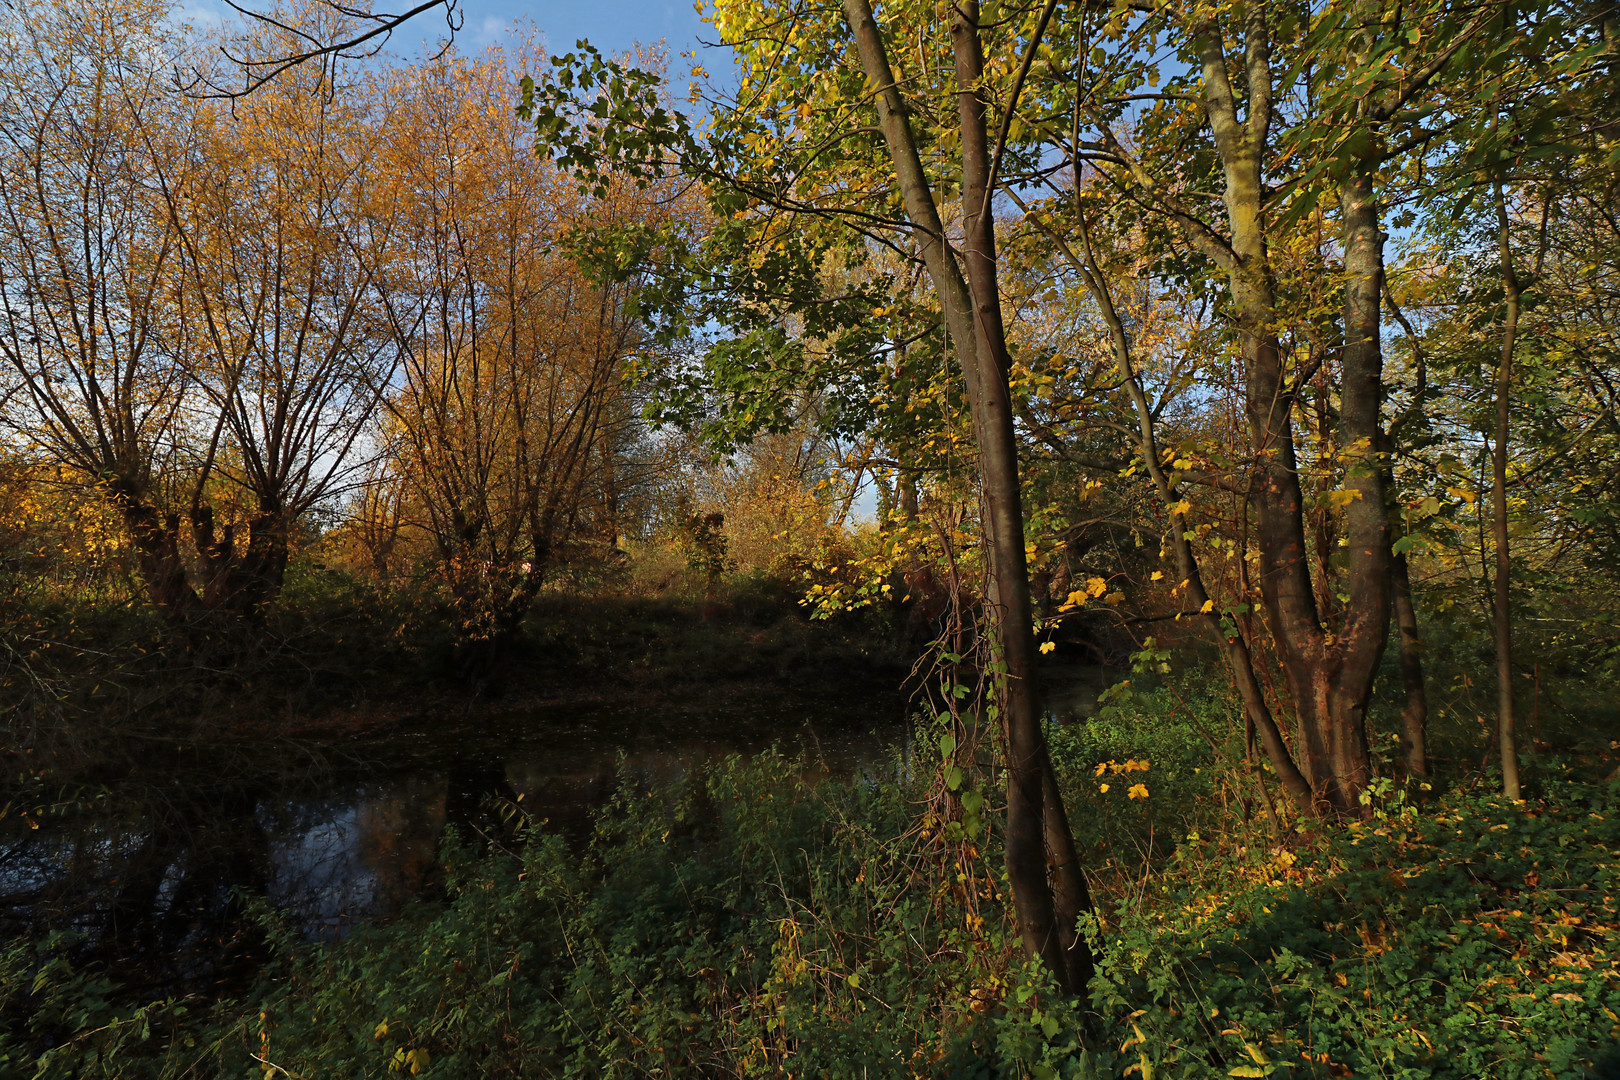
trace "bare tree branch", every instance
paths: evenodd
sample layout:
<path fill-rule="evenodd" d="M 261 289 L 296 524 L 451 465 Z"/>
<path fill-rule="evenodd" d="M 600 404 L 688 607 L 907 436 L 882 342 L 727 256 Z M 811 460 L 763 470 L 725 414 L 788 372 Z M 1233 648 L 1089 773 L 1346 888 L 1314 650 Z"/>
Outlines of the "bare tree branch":
<path fill-rule="evenodd" d="M 324 75 L 331 64 L 340 59 L 364 59 L 377 55 L 398 28 L 415 17 L 438 7 L 443 9 L 449 34 L 439 52 L 441 56 L 463 24 L 464 15 L 458 8 L 458 0 L 424 0 L 402 13 L 374 12 L 334 0 L 324 0 L 330 11 L 354 27 L 354 32 L 329 40 L 261 11 L 227 0 L 227 5 L 241 16 L 283 33 L 305 46 L 258 59 L 222 45 L 219 52 L 243 76 L 241 87 L 230 86 L 195 67 L 190 81 L 181 80 L 181 89 L 193 97 L 234 101 L 246 97 L 291 69 L 312 61 L 320 64 Z"/>

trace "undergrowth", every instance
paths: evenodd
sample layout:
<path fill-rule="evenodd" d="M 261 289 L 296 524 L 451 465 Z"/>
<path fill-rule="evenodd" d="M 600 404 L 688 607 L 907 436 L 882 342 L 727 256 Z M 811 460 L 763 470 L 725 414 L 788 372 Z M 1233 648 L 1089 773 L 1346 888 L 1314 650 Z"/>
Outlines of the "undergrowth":
<path fill-rule="evenodd" d="M 994 779 L 950 774 L 954 740 L 926 727 L 913 754 L 883 776 L 805 786 L 799 764 L 774 754 L 715 766 L 669 788 L 620 790 L 582 851 L 531 820 L 520 852 L 447 846 L 448 895 L 330 946 L 299 945 L 267 915 L 280 955 L 248 999 L 207 1008 L 193 1001 L 123 1009 L 101 975 L 70 970 L 56 945 L 8 953 L 0 1015 L 0 1066 L 44 1077 L 296 1076 L 815 1077 L 1200 1077 L 1577 1078 L 1611 1075 L 1620 1026 L 1620 918 L 1615 909 L 1620 787 L 1544 758 L 1530 767 L 1534 799 L 1513 805 L 1477 778 L 1438 791 L 1380 781 L 1363 824 L 1321 825 L 1264 807 L 1217 697 L 1158 692 L 1116 699 L 1092 722 L 1053 731 L 1052 745 L 1097 888 L 1098 914 L 1086 927 L 1101 962 L 1085 1008 L 1064 1000 L 1021 958 L 996 845 Z"/>

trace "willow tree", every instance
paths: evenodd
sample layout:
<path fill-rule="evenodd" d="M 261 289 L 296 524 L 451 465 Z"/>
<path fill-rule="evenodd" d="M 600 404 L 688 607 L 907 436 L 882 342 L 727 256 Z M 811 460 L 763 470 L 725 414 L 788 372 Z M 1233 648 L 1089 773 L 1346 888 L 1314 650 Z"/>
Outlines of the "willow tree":
<path fill-rule="evenodd" d="M 587 199 L 534 160 L 533 135 L 516 118 L 516 57 L 498 48 L 477 59 L 453 53 L 399 74 L 389 92 L 394 104 L 382 157 L 392 185 L 378 199 L 388 205 L 394 238 L 371 286 L 386 314 L 390 343 L 399 356 L 400 376 L 387 400 L 391 457 L 386 483 L 399 485 L 405 516 L 426 542 L 452 597 L 459 668 L 466 677 L 486 678 L 546 579 L 580 536 L 581 521 L 602 486 L 612 487 L 610 459 L 631 416 L 623 406 L 624 367 L 640 333 L 623 284 L 602 285 L 585 275 L 558 245 L 569 224 L 587 214 L 602 220 L 635 220 L 645 209 L 629 200 Z"/>
<path fill-rule="evenodd" d="M 187 368 L 187 347 L 172 315 L 180 280 L 179 225 L 164 207 L 159 176 L 163 160 L 190 161 L 192 110 L 167 92 L 168 58 L 179 43 L 162 29 L 168 13 L 160 3 L 117 7 L 27 6 L 8 10 L 1 26 L 0 93 L 7 119 L 0 132 L 0 351 L 11 386 L 4 420 L 19 442 L 93 484 L 125 521 L 153 602 L 172 618 L 190 618 L 200 606 L 186 577 L 174 500 L 186 477 L 183 449 L 197 396 Z"/>
<path fill-rule="evenodd" d="M 248 613 L 263 607 L 280 591 L 298 522 L 351 485 L 365 464 L 362 451 L 397 362 L 371 282 L 389 244 L 392 223 L 378 197 L 379 104 L 360 80 L 334 81 L 307 67 L 228 107 L 214 102 L 200 104 L 194 158 L 172 183 L 162 170 L 168 208 L 179 226 L 177 252 L 184 279 L 174 317 L 191 343 L 190 375 L 208 424 L 197 454 L 210 482 L 194 493 L 187 514 L 201 571 L 200 592 L 208 606 Z"/>
<path fill-rule="evenodd" d="M 343 485 L 390 369 L 375 309 L 366 303 L 369 248 L 365 193 L 372 167 L 364 93 L 299 73 L 235 110 L 175 94 L 172 75 L 189 48 L 162 5 L 85 4 L 14 9 L 3 22 L 7 53 L 0 72 L 8 115 L 0 151 L 0 354 L 13 392 L 5 420 L 29 451 L 51 459 L 117 509 L 130 536 L 151 601 L 172 623 L 204 632 L 236 626 L 260 612 L 279 591 L 297 523 Z"/>

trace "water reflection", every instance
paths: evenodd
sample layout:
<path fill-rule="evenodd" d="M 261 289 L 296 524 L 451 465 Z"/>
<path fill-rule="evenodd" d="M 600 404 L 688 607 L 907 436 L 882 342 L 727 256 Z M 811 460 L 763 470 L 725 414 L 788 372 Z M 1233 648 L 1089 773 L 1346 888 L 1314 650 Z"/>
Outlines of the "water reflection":
<path fill-rule="evenodd" d="M 430 888 L 436 866 L 436 846 L 445 826 L 449 784 L 445 776 L 403 774 L 385 782 L 360 783 L 319 797 L 284 799 L 262 803 L 255 812 L 270 838 L 268 849 L 270 870 L 265 891 L 266 898 L 308 937 L 331 937 L 343 933 L 353 921 L 389 916 Z"/>
<path fill-rule="evenodd" d="M 123 979 L 165 986 L 228 982 L 255 966 L 259 935 L 247 910 L 261 896 L 305 938 L 333 938 L 357 921 L 385 918 L 436 887 L 438 845 L 448 823 L 475 832 L 501 828 L 488 811 L 493 798 L 517 801 L 568 834 L 583 835 L 593 811 L 622 780 L 646 784 L 674 782 L 729 753 L 751 754 L 773 744 L 809 753 L 826 770 L 845 775 L 879 760 L 905 735 L 904 702 L 889 690 L 876 688 L 834 699 L 798 696 L 699 697 L 561 706 L 472 723 L 428 725 L 365 749 L 366 757 L 334 762 L 302 754 L 293 762 L 224 763 L 197 757 L 148 764 L 160 779 L 131 778 L 111 795 L 30 823 L 15 816 L 0 821 L 0 935 L 38 937 L 56 929 L 75 932 L 84 951 L 110 963 Z"/>

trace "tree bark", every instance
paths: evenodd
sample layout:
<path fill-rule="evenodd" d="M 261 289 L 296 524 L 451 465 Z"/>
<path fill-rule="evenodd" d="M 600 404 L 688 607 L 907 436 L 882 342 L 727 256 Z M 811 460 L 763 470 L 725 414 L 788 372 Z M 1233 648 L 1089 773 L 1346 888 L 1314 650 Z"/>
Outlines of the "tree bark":
<path fill-rule="evenodd" d="M 1006 863 L 1022 940 L 1029 957 L 1040 957 L 1070 994 L 1083 991 L 1093 963 L 1085 942 L 1061 924 L 1059 907 L 1085 902 L 1072 888 L 1080 873 L 1047 759 L 1035 674 L 1035 651 L 1025 555 L 1018 463 L 994 265 L 993 230 L 986 194 L 990 167 L 982 104 L 965 79 L 959 103 L 963 119 L 963 201 L 969 212 L 965 258 L 972 290 L 946 243 L 945 234 L 869 0 L 844 0 L 843 10 L 869 84 L 904 205 L 943 310 L 966 387 L 976 438 L 985 512 L 985 535 L 994 584 L 998 638 L 1007 674 L 1006 706 L 1007 816 L 1004 839 Z M 973 69 L 977 44 L 976 9 L 958 8 L 956 34 L 958 77 Z M 1047 842 L 1056 841 L 1052 862 L 1060 880 L 1056 898 L 1048 879 Z"/>
<path fill-rule="evenodd" d="M 1383 398 L 1381 334 L 1383 263 L 1383 240 L 1374 185 L 1379 150 L 1357 161 L 1340 183 L 1345 275 L 1343 324 L 1344 344 L 1340 413 L 1340 450 L 1344 457 L 1344 489 L 1352 495 L 1345 509 L 1348 572 L 1345 584 L 1348 598 L 1334 648 L 1337 653 L 1329 718 L 1329 739 L 1333 781 L 1327 793 L 1329 803 L 1342 812 L 1359 808 L 1359 795 L 1371 776 L 1365 714 L 1387 639 L 1393 595 L 1390 578 L 1390 527 L 1386 484 L 1386 449 L 1381 416 Z"/>
<path fill-rule="evenodd" d="M 1401 721 L 1401 743 L 1408 776 L 1426 778 L 1430 775 L 1426 746 L 1426 733 L 1428 713 L 1422 639 L 1416 616 L 1407 555 L 1391 543 L 1391 581 L 1395 619 L 1397 626 L 1403 689 L 1403 703 Z M 1395 301 L 1386 277 L 1382 284 L 1383 295 L 1389 310 L 1407 334 L 1412 349 L 1416 376 L 1412 404 L 1400 418 L 1391 424 L 1386 441 L 1385 466 L 1386 494 L 1391 503 L 1392 541 L 1396 541 L 1393 525 L 1398 519 L 1398 497 L 1393 470 L 1396 443 L 1408 424 L 1422 421 L 1422 408 L 1427 386 L 1426 360 L 1419 337 Z"/>

